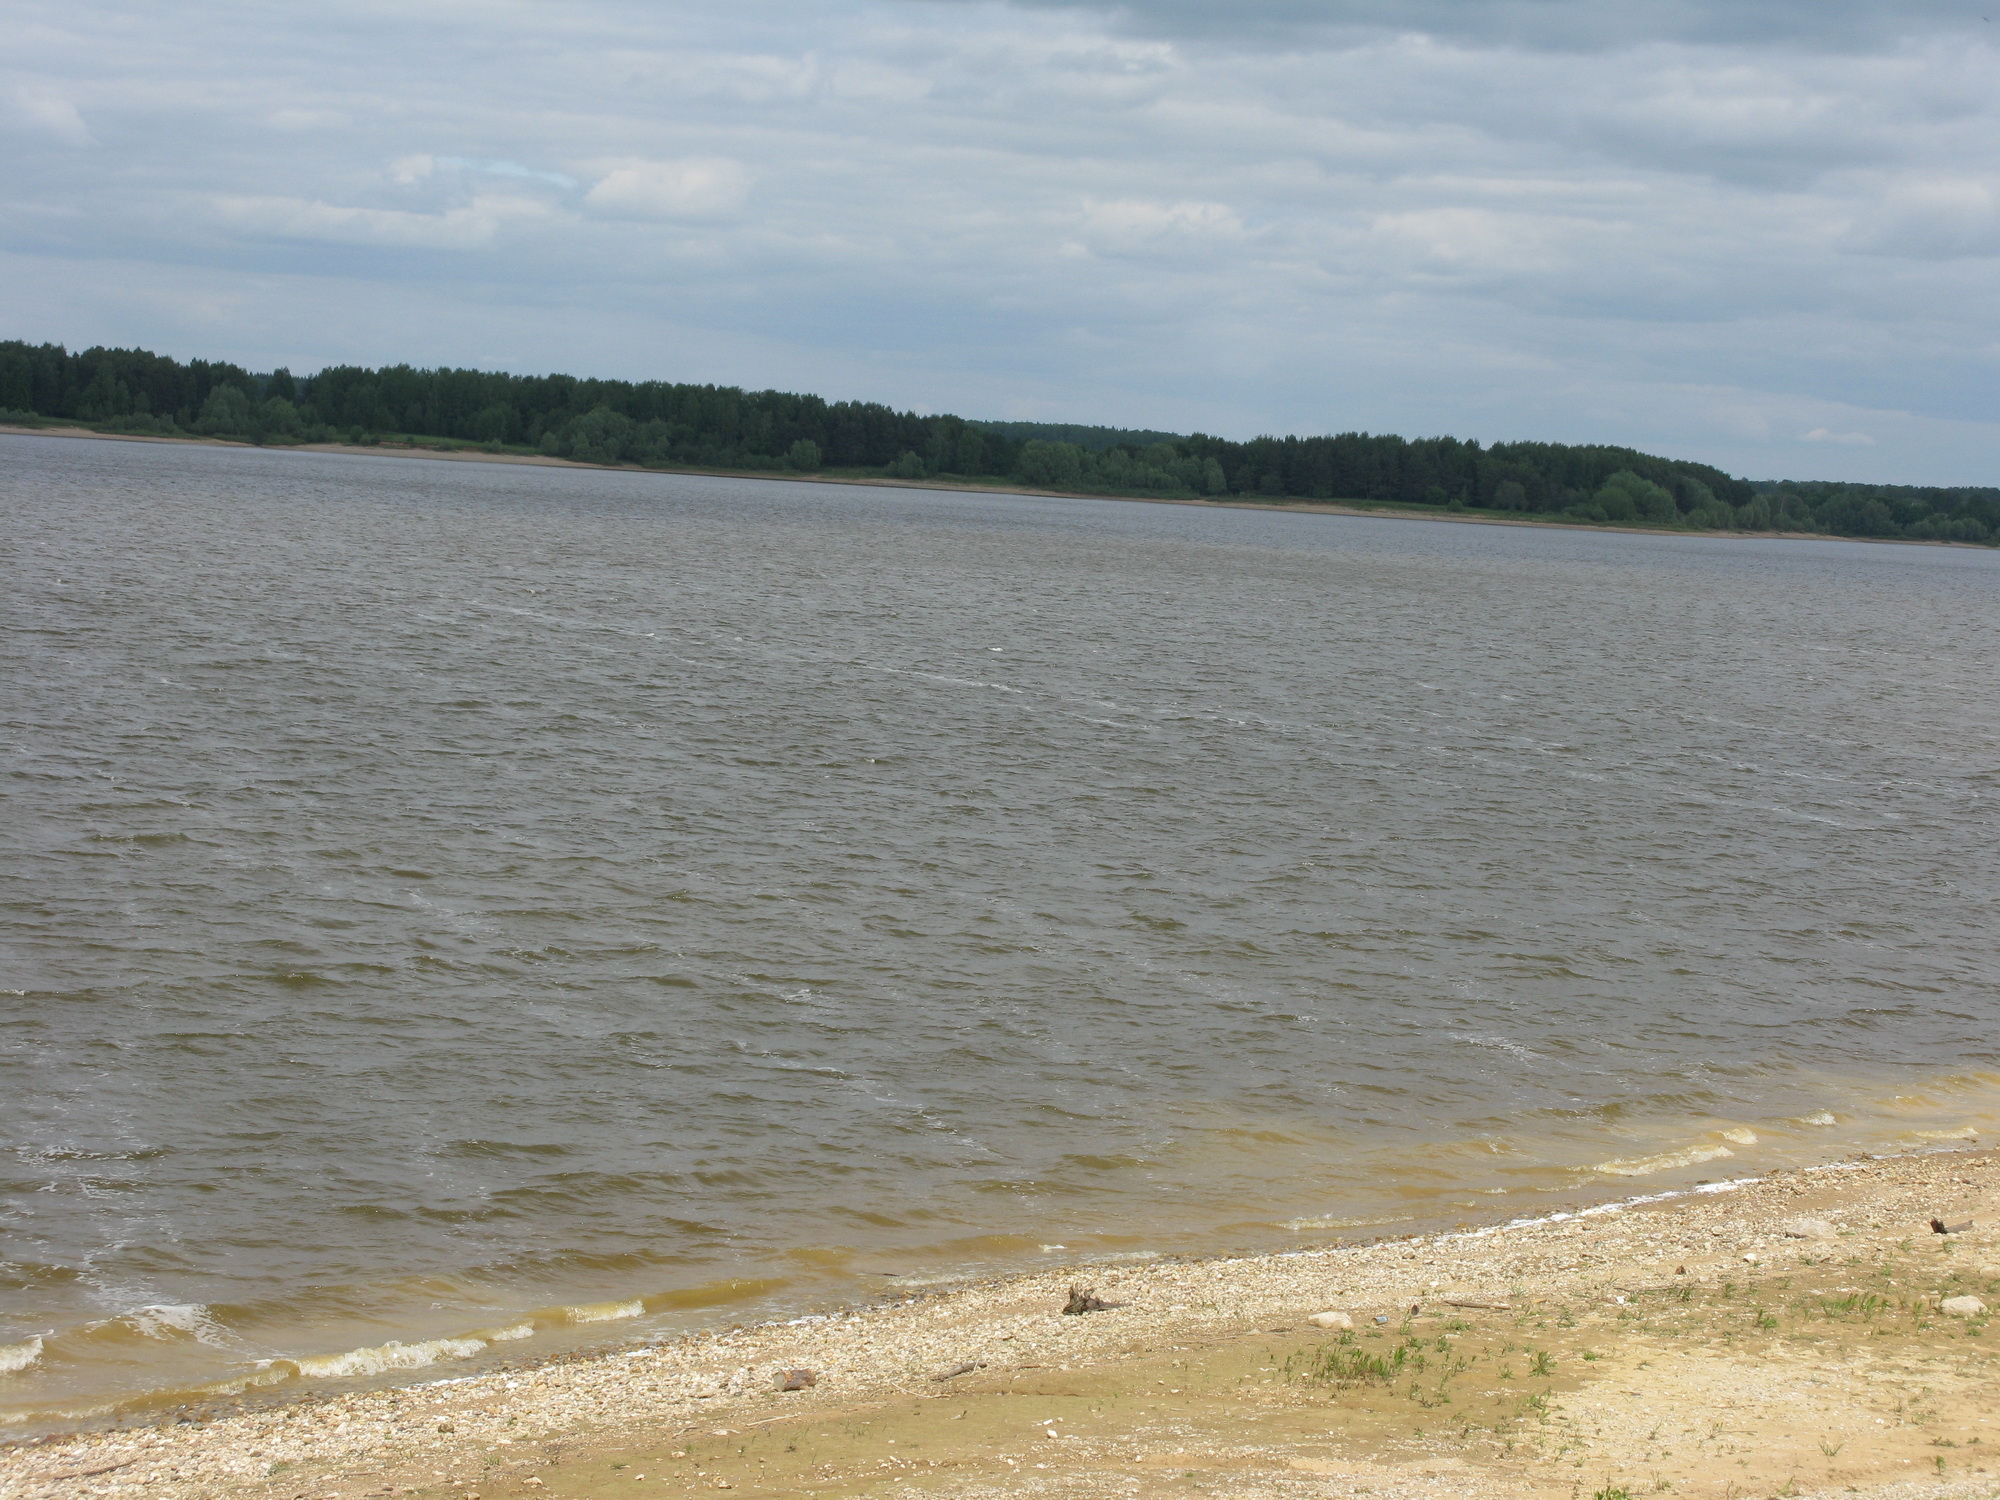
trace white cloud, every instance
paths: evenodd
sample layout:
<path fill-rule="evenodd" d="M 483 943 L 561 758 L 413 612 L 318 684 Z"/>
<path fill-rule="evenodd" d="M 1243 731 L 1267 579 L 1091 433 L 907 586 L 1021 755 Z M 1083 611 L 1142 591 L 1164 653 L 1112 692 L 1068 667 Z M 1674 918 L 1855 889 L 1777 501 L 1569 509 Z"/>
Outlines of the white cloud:
<path fill-rule="evenodd" d="M 749 188 L 749 176 L 740 163 L 723 157 L 672 161 L 628 160 L 619 164 L 599 163 L 605 173 L 584 196 L 587 206 L 609 217 L 652 219 L 710 219 L 731 216 L 742 207 Z"/>
<path fill-rule="evenodd" d="M 17 121 L 32 131 L 73 148 L 94 144 L 89 128 L 75 104 L 61 93 L 46 86 L 24 85 L 14 90 L 13 111 Z"/>
<path fill-rule="evenodd" d="M 560 7 L 358 0 L 340 18 L 283 7 L 161 8 L 133 0 L 17 0 L 3 89 L 17 129 L 0 169 L 0 247 L 14 265 L 74 266 L 74 295 L 0 287 L 8 327 L 73 342 L 142 343 L 155 328 L 177 353 L 310 365 L 301 326 L 266 358 L 270 319 L 231 289 L 299 276 L 339 358 L 442 358 L 477 329 L 466 358 L 593 373 L 739 381 L 980 413 L 1018 412 L 1236 433 L 1354 428 L 1631 443 L 1771 476 L 1803 455 L 1859 476 L 2000 480 L 2000 439 L 1987 415 L 2000 364 L 2000 98 L 1990 89 L 2000 38 L 1956 0 L 1895 9 L 1869 0 L 1241 0 L 1135 0 L 1117 11 L 990 0 L 768 0 L 760 7 L 697 6 L 690 0 L 574 0 Z M 96 269 L 111 258 L 131 285 L 155 274 L 217 314 L 196 326 L 135 310 Z"/>
<path fill-rule="evenodd" d="M 1087 204 L 1083 215 L 1082 238 L 1095 252 L 1114 255 L 1191 254 L 1204 256 L 1231 251 L 1246 236 L 1243 222 L 1236 212 L 1222 203 L 1195 201 L 1160 202 L 1137 199 L 1118 199 Z"/>
<path fill-rule="evenodd" d="M 1890 181 L 1877 206 L 1856 224 L 1851 243 L 1872 254 L 1930 259 L 2000 256 L 2000 193 L 1990 177 L 1966 175 L 1949 176 L 1925 174 Z"/>
<path fill-rule="evenodd" d="M 1836 444 L 1847 446 L 1874 446 L 1876 441 L 1871 435 L 1859 432 L 1835 432 L 1825 427 L 1816 427 L 1802 434 L 1801 441 Z"/>
<path fill-rule="evenodd" d="M 239 232 L 284 239 L 385 248 L 412 248 L 465 251 L 487 248 L 506 225 L 524 222 L 551 218 L 547 205 L 528 199 L 489 196 L 435 214 L 345 206 L 292 197 L 218 197 L 214 202 L 215 214 L 224 225 Z"/>
<path fill-rule="evenodd" d="M 482 174 L 550 184 L 564 188 L 573 188 L 578 185 L 575 179 L 566 174 L 529 166 L 510 160 L 482 160 L 450 155 L 436 156 L 426 153 L 399 157 L 390 164 L 389 177 L 394 184 L 406 187 L 428 182 L 444 174 Z"/>
<path fill-rule="evenodd" d="M 271 111 L 266 120 L 272 127 L 280 130 L 302 132 L 345 129 L 353 124 L 351 117 L 342 111 L 296 107 L 286 107 Z"/>

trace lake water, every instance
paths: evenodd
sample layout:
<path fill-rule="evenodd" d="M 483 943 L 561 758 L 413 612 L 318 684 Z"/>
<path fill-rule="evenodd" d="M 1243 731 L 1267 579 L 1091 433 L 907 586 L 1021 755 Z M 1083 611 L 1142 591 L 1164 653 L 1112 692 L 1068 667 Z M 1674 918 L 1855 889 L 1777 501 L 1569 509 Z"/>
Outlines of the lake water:
<path fill-rule="evenodd" d="M 1713 539 L 28 437 L 0 437 L 8 657 L 0 847 L 0 1414 L 24 1431 L 201 1386 L 463 1373 L 499 1356 L 797 1311 L 937 1276 L 1065 1258 L 1260 1248 L 1495 1219 L 1865 1151 L 1924 1149 L 2000 1123 L 1995 1029 L 2000 555 L 1985 550 Z"/>

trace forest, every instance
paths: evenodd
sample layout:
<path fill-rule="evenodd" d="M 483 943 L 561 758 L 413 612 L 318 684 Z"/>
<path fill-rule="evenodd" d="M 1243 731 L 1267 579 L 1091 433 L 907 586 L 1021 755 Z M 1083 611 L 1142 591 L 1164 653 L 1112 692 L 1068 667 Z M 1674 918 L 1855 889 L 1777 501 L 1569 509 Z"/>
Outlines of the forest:
<path fill-rule="evenodd" d="M 1480 442 L 1361 433 L 1232 439 L 1058 424 L 988 421 L 897 411 L 885 405 L 714 385 L 517 375 L 464 369 L 330 367 L 308 376 L 125 350 L 0 341 L 0 424 L 61 423 L 135 435 L 184 435 L 268 445 L 320 442 L 470 447 L 611 465 L 1008 484 L 1080 494 L 1292 503 L 1326 501 L 1659 528 L 1805 533 L 2000 544 L 2000 489 L 1742 480 L 1706 465 L 1611 446 Z"/>

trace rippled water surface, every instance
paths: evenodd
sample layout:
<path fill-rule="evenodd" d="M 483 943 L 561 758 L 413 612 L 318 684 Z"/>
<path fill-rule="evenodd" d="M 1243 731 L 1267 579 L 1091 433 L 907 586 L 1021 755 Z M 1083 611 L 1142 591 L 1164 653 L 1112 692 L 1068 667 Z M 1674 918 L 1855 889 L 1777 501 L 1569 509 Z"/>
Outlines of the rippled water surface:
<path fill-rule="evenodd" d="M 1048 1256 L 1236 1248 L 1532 1211 L 1566 1196 L 1642 1191 L 1858 1149 L 1908 1149 L 1998 1120 L 1994 976 L 2000 556 L 1981 550 L 1706 539 L 0 436 L 8 628 L 0 1104 L 0 1412 L 80 1411 L 163 1388 L 463 1367 L 499 1352 L 824 1302 L 872 1285 Z"/>

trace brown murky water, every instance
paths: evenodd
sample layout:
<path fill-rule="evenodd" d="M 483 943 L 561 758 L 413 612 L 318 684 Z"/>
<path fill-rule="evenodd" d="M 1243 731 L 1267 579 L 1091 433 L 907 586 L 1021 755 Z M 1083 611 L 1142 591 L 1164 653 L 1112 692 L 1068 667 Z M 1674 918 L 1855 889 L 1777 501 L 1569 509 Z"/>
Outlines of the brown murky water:
<path fill-rule="evenodd" d="M 875 1285 L 1063 1253 L 1194 1252 L 1535 1211 L 1558 1198 L 1662 1188 L 1860 1149 L 1907 1149 L 2000 1121 L 1994 978 L 2000 556 L 1981 550 L 1679 538 L 0 436 L 8 653 L 0 938 L 0 1413 L 25 1426 L 198 1384 L 455 1374 L 499 1353 L 809 1307 Z"/>

